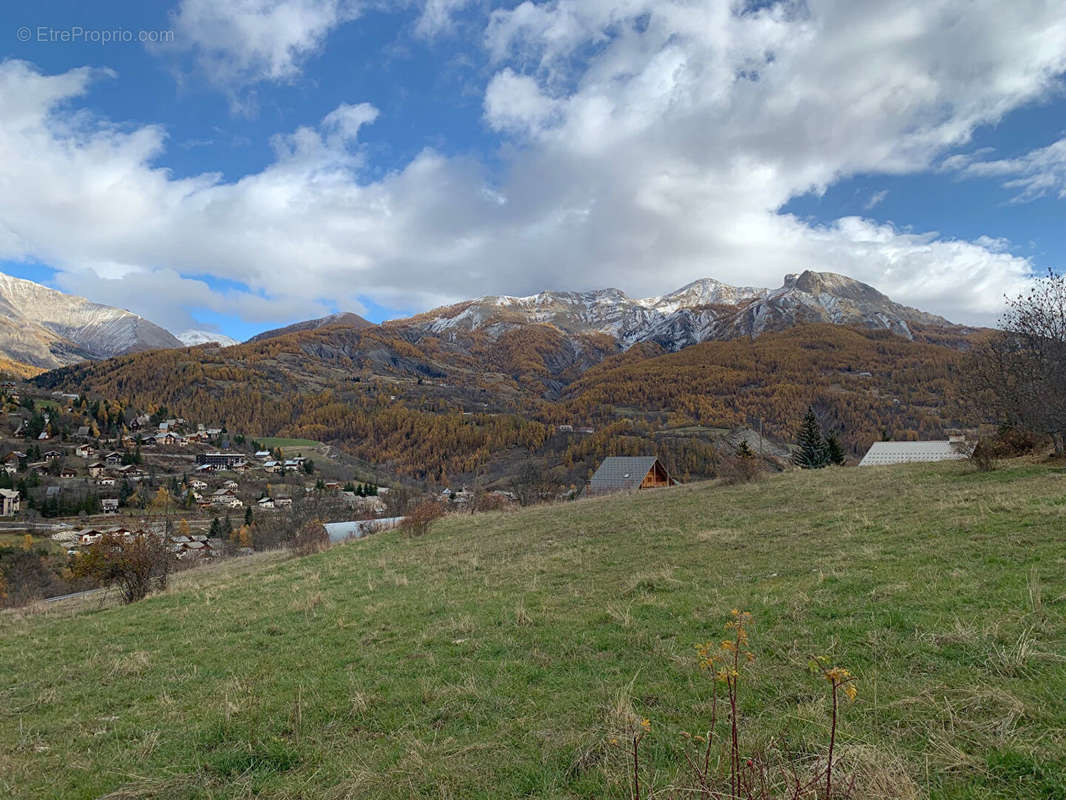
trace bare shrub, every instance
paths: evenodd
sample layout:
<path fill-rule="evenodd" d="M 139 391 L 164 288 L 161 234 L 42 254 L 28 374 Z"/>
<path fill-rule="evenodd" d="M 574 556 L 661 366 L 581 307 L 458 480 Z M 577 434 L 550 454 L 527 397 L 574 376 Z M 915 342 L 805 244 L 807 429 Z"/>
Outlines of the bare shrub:
<path fill-rule="evenodd" d="M 515 501 L 510 500 L 504 495 L 499 493 L 478 491 L 475 494 L 473 501 L 470 506 L 472 512 L 502 511 L 514 507 Z"/>
<path fill-rule="evenodd" d="M 997 463 L 993 444 L 986 440 L 979 440 L 975 442 L 959 442 L 954 445 L 956 451 L 964 455 L 970 464 L 979 472 L 990 472 L 996 469 Z"/>
<path fill-rule="evenodd" d="M 400 527 L 413 536 L 421 536 L 426 534 L 434 521 L 444 516 L 445 512 L 440 503 L 433 500 L 426 500 L 415 507 L 405 518 Z"/>
<path fill-rule="evenodd" d="M 1001 429 L 989 443 L 995 456 L 1001 458 L 1008 458 L 1029 455 L 1048 447 L 1050 443 L 1048 437 L 1019 427 L 1008 426 Z"/>
<path fill-rule="evenodd" d="M 161 590 L 166 587 L 173 560 L 164 537 L 148 533 L 132 535 L 105 535 L 79 556 L 75 563 L 74 570 L 75 575 L 89 577 L 106 586 L 116 586 L 120 589 L 124 602 L 131 603 L 144 598 L 152 590 Z"/>
<path fill-rule="evenodd" d="M 311 520 L 304 523 L 297 531 L 291 542 L 291 548 L 294 553 L 301 556 L 310 555 L 327 549 L 330 543 L 329 536 L 323 524 L 317 520 Z"/>
<path fill-rule="evenodd" d="M 742 440 L 734 454 L 724 456 L 719 460 L 718 475 L 722 481 L 728 485 L 753 482 L 763 476 L 764 471 L 761 459 L 751 450 L 746 441 Z"/>

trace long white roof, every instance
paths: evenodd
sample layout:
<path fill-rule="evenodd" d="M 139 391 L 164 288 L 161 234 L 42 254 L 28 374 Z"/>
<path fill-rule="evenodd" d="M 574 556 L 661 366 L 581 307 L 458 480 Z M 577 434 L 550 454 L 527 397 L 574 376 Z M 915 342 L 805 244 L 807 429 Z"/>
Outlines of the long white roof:
<path fill-rule="evenodd" d="M 956 449 L 954 443 L 947 441 L 902 441 L 898 442 L 875 442 L 860 462 L 858 466 L 869 466 L 919 462 L 931 462 L 962 459 L 966 457 Z"/>

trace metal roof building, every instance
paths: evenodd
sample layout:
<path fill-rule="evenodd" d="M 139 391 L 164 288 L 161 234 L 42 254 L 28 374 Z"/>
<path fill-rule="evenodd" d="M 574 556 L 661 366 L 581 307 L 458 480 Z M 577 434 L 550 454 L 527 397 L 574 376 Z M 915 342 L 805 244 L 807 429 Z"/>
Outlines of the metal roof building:
<path fill-rule="evenodd" d="M 654 455 L 639 457 L 609 457 L 605 459 L 590 480 L 587 490 L 588 494 L 600 494 L 609 492 L 669 486 L 677 484 L 677 480 L 671 479 L 666 470 Z"/>
<path fill-rule="evenodd" d="M 859 463 L 859 466 L 870 466 L 922 462 L 934 462 L 950 460 L 958 460 L 966 457 L 957 449 L 955 441 L 902 441 L 900 442 L 875 442 Z"/>

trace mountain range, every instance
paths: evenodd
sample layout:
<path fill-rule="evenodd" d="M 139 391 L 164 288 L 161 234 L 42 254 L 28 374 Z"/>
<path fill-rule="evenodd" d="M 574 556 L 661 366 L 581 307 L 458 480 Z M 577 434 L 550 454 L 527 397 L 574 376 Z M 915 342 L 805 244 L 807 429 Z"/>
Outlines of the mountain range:
<path fill-rule="evenodd" d="M 456 330 L 484 330 L 492 336 L 529 323 L 548 324 L 567 334 L 603 333 L 615 339 L 623 349 L 639 342 L 653 342 L 672 352 L 703 341 L 751 337 L 803 323 L 821 322 L 887 330 L 911 340 L 914 326 L 956 328 L 944 318 L 898 304 L 872 287 L 839 274 L 807 271 L 786 275 L 781 288 L 734 287 L 710 278 L 699 280 L 666 295 L 633 300 L 617 288 L 585 292 L 545 292 L 525 297 L 497 296 L 464 302 L 396 323 L 448 338 Z"/>
<path fill-rule="evenodd" d="M 623 351 L 639 343 L 650 343 L 672 352 L 702 342 L 748 338 L 806 323 L 821 322 L 873 330 L 885 330 L 910 340 L 928 330 L 963 332 L 967 330 L 937 316 L 895 302 L 872 287 L 839 274 L 807 271 L 785 276 L 781 288 L 735 287 L 707 277 L 659 297 L 631 298 L 617 288 L 580 292 L 546 291 L 526 297 L 486 296 L 382 324 L 382 328 L 414 343 L 426 336 L 458 346 L 476 332 L 480 341 L 506 342 L 531 326 L 543 326 L 561 338 L 555 372 L 582 371 L 613 351 Z M 238 344 L 234 339 L 212 331 L 190 330 L 176 336 L 131 312 L 99 304 L 30 282 L 0 274 L 0 357 L 41 370 L 141 351 L 216 343 L 227 348 Z M 318 329 L 337 328 L 356 330 L 377 327 L 356 314 L 344 312 L 260 333 L 247 341 L 251 344 Z"/>

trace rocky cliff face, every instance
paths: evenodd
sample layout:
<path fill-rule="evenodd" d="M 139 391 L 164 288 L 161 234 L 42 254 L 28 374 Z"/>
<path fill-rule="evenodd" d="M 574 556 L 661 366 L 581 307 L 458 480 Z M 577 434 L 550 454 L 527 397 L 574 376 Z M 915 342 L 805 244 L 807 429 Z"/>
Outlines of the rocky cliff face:
<path fill-rule="evenodd" d="M 527 297 L 494 296 L 452 305 L 399 323 L 448 339 L 464 331 L 481 330 L 495 337 L 524 324 L 547 323 L 569 334 L 603 333 L 615 337 L 624 348 L 639 342 L 652 342 L 673 351 L 699 342 L 753 336 L 807 322 L 824 322 L 887 330 L 912 339 L 912 324 L 952 327 L 946 319 L 898 304 L 868 285 L 839 274 L 808 271 L 786 276 L 781 288 L 733 287 L 712 279 L 702 279 L 663 296 L 635 299 L 616 289 L 581 292 L 544 292 Z"/>
<path fill-rule="evenodd" d="M 129 311 L 94 303 L 84 298 L 66 294 L 33 282 L 16 278 L 0 273 L 0 355 L 21 363 L 49 369 L 89 359 L 101 359 L 137 351 L 183 346 L 181 342 L 166 330 Z"/>

